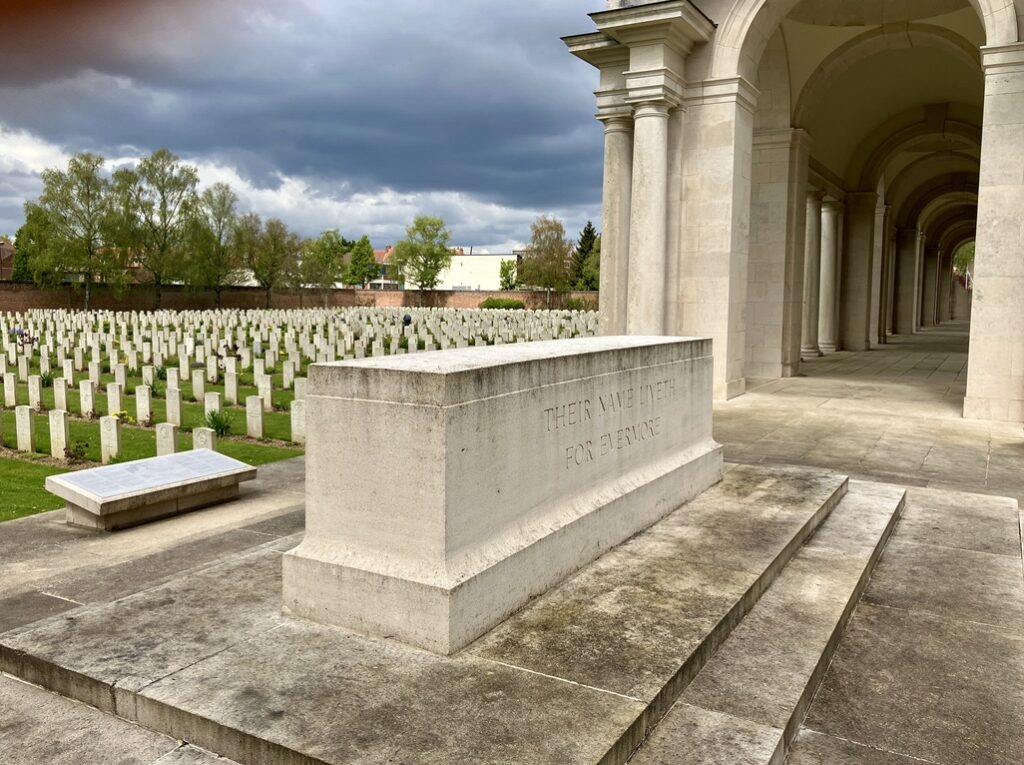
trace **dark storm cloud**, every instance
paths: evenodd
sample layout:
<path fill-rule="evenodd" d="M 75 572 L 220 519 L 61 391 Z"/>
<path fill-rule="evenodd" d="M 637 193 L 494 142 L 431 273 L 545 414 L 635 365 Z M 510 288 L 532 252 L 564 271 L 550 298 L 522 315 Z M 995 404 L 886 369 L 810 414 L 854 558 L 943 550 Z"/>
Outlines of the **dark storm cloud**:
<path fill-rule="evenodd" d="M 75 3 L 65 0 L 66 15 L 27 14 L 24 23 L 35 46 L 23 52 L 22 64 L 0 76 L 3 122 L 73 150 L 86 148 L 121 157 L 129 146 L 144 152 L 164 145 L 181 154 L 233 165 L 257 185 L 274 184 L 278 175 L 303 177 L 318 189 L 346 188 L 348 193 L 387 187 L 401 192 L 456 191 L 504 206 L 537 209 L 595 208 L 600 198 L 601 131 L 593 119 L 595 72 L 568 55 L 558 36 L 586 29 L 585 13 L 601 7 L 599 0 L 514 2 L 506 0 L 449 0 L 441 4 L 412 0 L 319 0 L 280 2 L 233 0 Z"/>

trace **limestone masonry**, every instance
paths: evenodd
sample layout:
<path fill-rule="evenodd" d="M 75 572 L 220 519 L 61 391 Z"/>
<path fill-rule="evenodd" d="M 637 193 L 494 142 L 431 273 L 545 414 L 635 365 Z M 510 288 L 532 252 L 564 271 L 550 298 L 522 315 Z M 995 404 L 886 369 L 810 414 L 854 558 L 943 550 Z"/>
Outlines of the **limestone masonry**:
<path fill-rule="evenodd" d="M 315 365 L 311 370 L 307 406 L 307 532 L 302 544 L 284 559 L 284 603 L 294 614 L 376 635 L 387 635 L 441 653 L 454 652 L 568 575 L 719 481 L 722 470 L 721 450 L 711 437 L 711 344 L 705 339 L 607 337 L 455 350 L 442 353 Z"/>

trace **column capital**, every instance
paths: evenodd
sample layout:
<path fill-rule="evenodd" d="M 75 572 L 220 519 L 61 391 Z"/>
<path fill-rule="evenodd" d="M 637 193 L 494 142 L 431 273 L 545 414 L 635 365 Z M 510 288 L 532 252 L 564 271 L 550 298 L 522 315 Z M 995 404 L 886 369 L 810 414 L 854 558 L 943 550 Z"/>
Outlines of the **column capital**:
<path fill-rule="evenodd" d="M 823 211 L 832 214 L 836 214 L 842 211 L 844 207 L 844 203 L 835 199 L 826 197 L 822 204 Z"/>
<path fill-rule="evenodd" d="M 605 133 L 624 132 L 632 133 L 633 129 L 633 120 L 632 109 L 628 107 L 621 107 L 614 110 L 599 110 L 596 118 L 603 123 Z"/>
<path fill-rule="evenodd" d="M 670 110 L 675 106 L 671 102 L 663 100 L 646 101 L 635 104 L 634 112 L 634 121 L 639 119 L 652 117 L 663 118 L 667 118 Z"/>
<path fill-rule="evenodd" d="M 807 199 L 809 203 L 822 204 L 824 207 L 824 200 L 827 192 L 817 189 L 808 189 L 807 194 Z"/>

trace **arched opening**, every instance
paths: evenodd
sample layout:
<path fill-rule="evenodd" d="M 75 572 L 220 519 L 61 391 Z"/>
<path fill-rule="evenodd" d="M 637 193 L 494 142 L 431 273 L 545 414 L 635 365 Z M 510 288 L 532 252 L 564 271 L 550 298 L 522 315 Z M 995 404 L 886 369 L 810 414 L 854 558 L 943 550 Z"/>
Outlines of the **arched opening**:
<path fill-rule="evenodd" d="M 969 313 L 955 287 L 954 250 L 976 231 L 981 166 L 985 83 L 980 50 L 987 40 L 1016 39 L 1016 17 L 981 0 L 871 4 L 803 0 L 777 3 L 737 3 L 702 61 L 708 73 L 746 77 L 761 91 L 753 117 L 749 252 L 747 278 L 746 374 L 748 382 L 800 374 L 821 375 L 854 367 L 889 377 L 893 372 L 883 359 L 928 358 L 925 367 L 908 366 L 910 384 L 929 384 L 926 367 L 933 366 L 960 408 L 966 389 Z M 836 361 L 860 355 L 854 365 Z"/>

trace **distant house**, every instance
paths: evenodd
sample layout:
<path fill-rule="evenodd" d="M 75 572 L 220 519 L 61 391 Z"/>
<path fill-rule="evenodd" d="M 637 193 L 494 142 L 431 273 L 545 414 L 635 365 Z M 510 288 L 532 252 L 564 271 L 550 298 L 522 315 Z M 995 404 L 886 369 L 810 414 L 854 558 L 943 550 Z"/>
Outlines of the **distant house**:
<path fill-rule="evenodd" d="M 13 277 L 14 265 L 14 258 L 16 250 L 15 245 L 6 237 L 0 237 L 0 281 L 11 281 Z"/>
<path fill-rule="evenodd" d="M 398 290 L 402 288 L 401 284 L 393 279 L 389 273 L 390 259 L 394 249 L 393 245 L 388 245 L 383 249 L 374 249 L 374 257 L 379 267 L 379 276 L 368 283 L 368 288 L 378 290 Z"/>
<path fill-rule="evenodd" d="M 451 265 L 441 273 L 437 288 L 442 290 L 479 291 L 497 291 L 501 289 L 500 275 L 501 263 L 505 261 L 518 261 L 517 255 L 513 253 L 467 253 L 461 248 L 456 248 L 453 252 Z"/>

